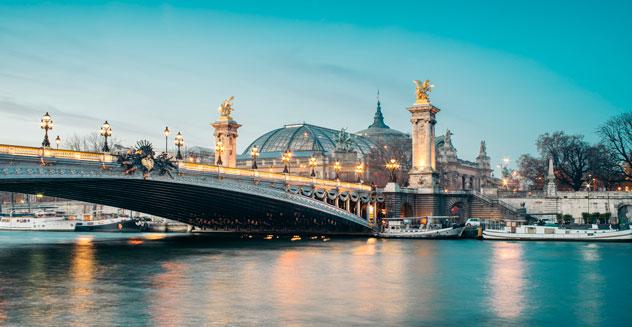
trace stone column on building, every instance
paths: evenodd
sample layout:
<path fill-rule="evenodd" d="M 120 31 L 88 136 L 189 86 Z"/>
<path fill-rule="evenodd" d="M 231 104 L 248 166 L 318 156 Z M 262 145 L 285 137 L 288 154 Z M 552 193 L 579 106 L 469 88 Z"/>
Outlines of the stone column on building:
<path fill-rule="evenodd" d="M 229 167 L 236 167 L 237 163 L 237 146 L 238 128 L 242 126 L 236 122 L 230 115 L 234 109 L 233 110 L 232 103 L 233 97 L 231 96 L 222 103 L 218 109 L 220 116 L 218 120 L 211 124 L 215 131 L 214 133 L 215 139 L 215 164 L 218 165 L 220 156 L 221 156 L 222 166 Z M 223 149 L 220 154 L 216 145 L 221 144 Z"/>
<path fill-rule="evenodd" d="M 417 100 L 408 110 L 412 115 L 411 121 L 412 125 L 412 167 L 409 173 L 409 186 L 420 190 L 433 192 L 438 190 L 438 175 L 436 171 L 435 129 L 436 120 L 435 115 L 441 110 L 431 104 L 428 94 L 432 88 L 427 79 L 423 84 L 418 81 L 414 81 L 417 85 Z"/>
<path fill-rule="evenodd" d="M 556 197 L 557 195 L 556 180 L 554 172 L 553 162 L 553 158 L 549 158 L 548 167 L 547 181 L 546 190 L 546 197 Z"/>

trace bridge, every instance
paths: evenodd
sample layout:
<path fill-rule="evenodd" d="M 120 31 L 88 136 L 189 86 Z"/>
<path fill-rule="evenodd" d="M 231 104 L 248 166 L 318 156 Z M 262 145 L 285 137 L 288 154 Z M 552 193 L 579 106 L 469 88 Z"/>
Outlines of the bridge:
<path fill-rule="evenodd" d="M 154 173 L 145 178 L 142 173 L 126 174 L 117 161 L 117 155 L 109 153 L 100 153 L 9 145 L 0 145 L 0 191 L 43 195 L 88 202 L 141 212 L 183 222 L 206 230 L 220 232 L 266 233 L 368 234 L 373 232 L 377 213 L 383 209 L 384 198 L 366 185 L 253 170 L 232 168 L 188 162 L 181 160 L 177 161 L 177 171 L 171 176 Z"/>

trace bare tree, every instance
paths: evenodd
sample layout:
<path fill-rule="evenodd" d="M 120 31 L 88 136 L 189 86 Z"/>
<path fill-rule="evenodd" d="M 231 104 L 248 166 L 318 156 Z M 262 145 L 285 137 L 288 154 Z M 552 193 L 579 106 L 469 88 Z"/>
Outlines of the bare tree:
<path fill-rule="evenodd" d="M 598 145 L 591 147 L 589 158 L 590 166 L 590 171 L 593 177 L 597 179 L 597 182 L 602 184 L 607 189 L 613 190 L 617 184 L 622 182 L 625 180 L 624 175 L 625 171 L 622 164 L 613 153 L 603 144 L 598 144 Z"/>
<path fill-rule="evenodd" d="M 371 182 L 378 186 L 385 186 L 390 180 L 390 174 L 386 169 L 385 165 L 392 159 L 397 160 L 400 165 L 400 169 L 396 172 L 397 178 L 399 184 L 406 184 L 408 177 L 408 172 L 412 164 L 411 141 L 408 137 L 405 139 L 387 139 L 383 140 L 379 139 L 375 140 L 376 146 L 371 151 L 367 157 L 367 164 L 369 172 L 369 178 Z"/>
<path fill-rule="evenodd" d="M 627 112 L 614 117 L 609 120 L 599 128 L 598 132 L 602 138 L 602 142 L 616 159 L 622 167 L 622 174 L 628 179 L 632 178 L 632 112 Z"/>
<path fill-rule="evenodd" d="M 551 134 L 547 133 L 539 136 L 536 144 L 542 158 L 553 158 L 556 169 L 556 176 L 562 183 L 567 185 L 576 191 L 581 189 L 583 183 L 586 179 L 587 174 L 590 170 L 589 156 L 591 151 L 590 145 L 583 140 L 584 135 L 566 135 L 562 130 Z"/>
<path fill-rule="evenodd" d="M 104 142 L 104 138 L 97 132 L 88 134 L 81 137 L 76 134 L 74 134 L 67 138 L 64 142 L 64 147 L 71 150 L 78 151 L 97 152 L 101 152 L 103 148 Z M 107 139 L 111 148 L 116 144 L 120 144 L 121 141 L 115 137 L 111 137 Z"/>
<path fill-rule="evenodd" d="M 75 133 L 64 140 L 64 147 L 70 150 L 79 151 L 83 150 L 82 149 L 82 142 L 81 137 L 80 137 Z"/>
<path fill-rule="evenodd" d="M 544 185 L 545 176 L 547 160 L 543 159 L 534 157 L 528 154 L 522 154 L 517 161 L 519 174 L 528 181 L 534 189 L 543 189 Z"/>

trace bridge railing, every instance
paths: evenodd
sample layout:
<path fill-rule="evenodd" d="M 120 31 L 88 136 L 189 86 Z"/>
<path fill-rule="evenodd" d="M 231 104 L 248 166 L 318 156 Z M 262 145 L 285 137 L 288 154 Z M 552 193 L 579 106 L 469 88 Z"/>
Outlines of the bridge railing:
<path fill-rule="evenodd" d="M 43 157 L 64 159 L 75 160 L 110 163 L 115 161 L 115 156 L 107 153 L 100 153 L 77 151 L 61 149 L 40 148 L 20 146 L 0 144 L 0 154 L 5 154 L 18 156 L 37 157 Z"/>
<path fill-rule="evenodd" d="M 291 183 L 303 184 L 308 185 L 312 184 L 316 186 L 331 188 L 356 189 L 357 190 L 371 191 L 371 187 L 367 185 L 329 180 L 305 177 L 279 173 L 261 171 L 226 167 L 193 163 L 183 161 L 179 163 L 179 168 L 184 170 L 213 173 L 264 180 Z"/>
<path fill-rule="evenodd" d="M 262 171 L 218 166 L 181 161 L 178 163 L 180 170 L 209 173 L 263 180 L 281 182 L 290 184 L 293 183 L 307 185 L 314 185 L 320 187 L 371 191 L 371 187 L 367 185 L 305 177 L 279 173 L 267 172 Z M 110 163 L 116 162 L 117 156 L 112 154 L 91 152 L 77 151 L 62 149 L 41 148 L 0 144 L 0 154 L 30 157 L 53 158 L 82 161 Z"/>

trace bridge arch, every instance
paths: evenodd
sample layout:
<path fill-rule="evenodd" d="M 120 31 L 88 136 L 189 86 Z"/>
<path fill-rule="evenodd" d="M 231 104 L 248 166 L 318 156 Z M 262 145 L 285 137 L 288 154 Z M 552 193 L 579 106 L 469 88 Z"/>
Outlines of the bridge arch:
<path fill-rule="evenodd" d="M 315 199 L 293 192 L 239 180 L 221 179 L 206 175 L 190 175 L 169 177 L 163 176 L 153 176 L 146 181 L 139 175 L 132 176 L 123 175 L 118 167 L 103 167 L 99 164 L 77 166 L 57 165 L 41 167 L 35 162 L 18 166 L 0 166 L 0 190 L 20 193 L 41 194 L 74 200 L 89 202 L 142 212 L 188 223 L 198 227 L 228 230 L 239 232 L 279 232 L 358 233 L 371 233 L 372 229 L 368 222 L 344 210 Z"/>

